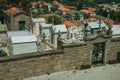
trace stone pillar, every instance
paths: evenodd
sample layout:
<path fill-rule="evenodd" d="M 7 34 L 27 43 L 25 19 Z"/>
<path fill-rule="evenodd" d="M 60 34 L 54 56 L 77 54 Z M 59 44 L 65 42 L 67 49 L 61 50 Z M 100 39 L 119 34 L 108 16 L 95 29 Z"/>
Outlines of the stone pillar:
<path fill-rule="evenodd" d="M 61 42 L 61 35 L 60 31 L 59 31 L 57 39 L 57 49 L 61 49 L 61 44 L 60 46 Z"/>
<path fill-rule="evenodd" d="M 112 36 L 112 32 L 113 32 L 111 28 L 113 27 L 111 25 L 107 26 L 110 28 L 107 30 L 107 35 Z"/>

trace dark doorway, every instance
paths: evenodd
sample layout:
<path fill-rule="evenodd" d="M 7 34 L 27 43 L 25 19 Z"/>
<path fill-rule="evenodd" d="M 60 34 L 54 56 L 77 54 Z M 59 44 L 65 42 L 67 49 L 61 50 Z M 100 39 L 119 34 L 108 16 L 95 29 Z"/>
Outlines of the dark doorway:
<path fill-rule="evenodd" d="M 25 30 L 25 21 L 19 21 L 19 30 Z"/>
<path fill-rule="evenodd" d="M 103 64 L 104 63 L 104 59 L 105 49 L 105 42 L 100 42 L 102 43 L 95 43 L 93 44 L 92 55 L 92 64 Z"/>

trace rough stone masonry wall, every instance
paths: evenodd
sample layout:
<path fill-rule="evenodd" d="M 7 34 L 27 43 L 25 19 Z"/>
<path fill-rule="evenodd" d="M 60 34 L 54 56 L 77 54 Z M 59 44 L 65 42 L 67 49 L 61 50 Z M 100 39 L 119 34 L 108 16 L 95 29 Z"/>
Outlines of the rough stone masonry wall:
<path fill-rule="evenodd" d="M 31 30 L 32 26 L 30 25 L 32 24 L 31 21 L 30 16 L 26 15 L 24 14 L 25 13 L 21 14 L 17 16 L 14 17 L 14 23 L 13 21 L 14 24 L 13 25 L 14 29 L 12 30 L 19 30 L 19 21 L 25 21 L 25 27 L 27 30 Z"/>
<path fill-rule="evenodd" d="M 65 48 L 64 52 L 62 51 L 56 51 L 50 52 L 50 51 L 46 53 L 37 53 L 30 55 L 24 55 L 12 57 L 8 57 L 0 58 L 0 80 L 15 80 L 24 78 L 29 77 L 35 76 L 43 74 L 48 74 L 54 72 L 62 71 L 66 70 L 70 70 L 79 69 L 82 64 L 89 64 L 88 54 L 83 54 L 88 52 L 86 51 L 88 50 L 86 45 L 82 46 L 81 46 Z"/>
<path fill-rule="evenodd" d="M 54 72 L 69 70 L 80 69 L 81 65 L 84 65 L 91 64 L 91 44 L 94 42 L 89 42 L 86 44 L 82 45 L 76 44 L 78 45 L 72 45 L 64 46 L 64 50 L 57 50 L 45 52 L 34 53 L 32 54 L 14 56 L 6 57 L 0 57 L 0 80 L 16 80 L 25 78 L 29 77 L 36 76 L 43 74 L 48 74 Z M 105 60 L 107 64 L 108 60 L 112 60 L 116 59 L 117 56 L 116 55 L 117 50 L 119 50 L 120 46 L 120 44 L 119 46 L 120 41 L 114 41 L 108 40 L 106 43 L 106 53 Z"/>
<path fill-rule="evenodd" d="M 108 47 L 107 57 L 107 61 L 112 60 L 116 60 L 117 58 L 117 51 L 120 50 L 120 40 L 113 40 L 109 41 L 109 47 L 108 45 L 109 49 Z"/>

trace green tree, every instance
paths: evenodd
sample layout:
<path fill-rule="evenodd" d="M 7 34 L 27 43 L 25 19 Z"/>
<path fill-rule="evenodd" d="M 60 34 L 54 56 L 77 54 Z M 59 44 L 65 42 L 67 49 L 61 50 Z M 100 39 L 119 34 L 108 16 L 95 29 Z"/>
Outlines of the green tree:
<path fill-rule="evenodd" d="M 48 6 L 45 5 L 43 6 L 42 7 L 43 10 L 41 11 L 45 14 L 50 13 L 49 9 L 48 11 Z"/>
<path fill-rule="evenodd" d="M 73 19 L 78 20 L 80 19 L 80 16 L 78 12 L 75 13 L 75 18 Z"/>
<path fill-rule="evenodd" d="M 48 19 L 48 23 L 52 23 L 56 25 L 57 24 L 61 24 L 61 17 L 55 16 L 49 16 Z"/>
<path fill-rule="evenodd" d="M 52 6 L 51 9 L 52 12 L 57 11 L 58 7 L 56 6 Z"/>

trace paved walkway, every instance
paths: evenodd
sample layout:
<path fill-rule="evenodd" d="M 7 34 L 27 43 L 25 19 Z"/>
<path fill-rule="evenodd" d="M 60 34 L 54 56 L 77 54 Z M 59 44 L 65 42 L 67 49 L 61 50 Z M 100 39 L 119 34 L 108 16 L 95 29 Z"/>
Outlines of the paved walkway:
<path fill-rule="evenodd" d="M 84 70 L 80 70 L 70 71 L 66 71 L 54 73 L 52 73 L 49 75 L 43 75 L 35 77 L 24 79 L 25 80 L 120 80 L 120 64 L 117 64 L 113 65 L 109 65 L 96 67 Z"/>

